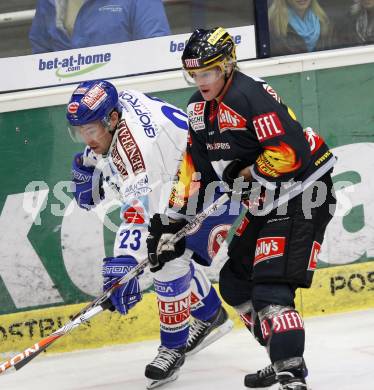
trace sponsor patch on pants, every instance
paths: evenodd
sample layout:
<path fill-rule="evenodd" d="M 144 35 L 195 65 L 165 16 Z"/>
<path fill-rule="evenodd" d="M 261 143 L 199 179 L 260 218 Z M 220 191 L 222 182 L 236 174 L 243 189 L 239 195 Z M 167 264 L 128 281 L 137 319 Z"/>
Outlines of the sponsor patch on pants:
<path fill-rule="evenodd" d="M 269 320 L 265 319 L 261 321 L 261 327 L 262 333 L 264 340 L 267 340 L 272 333 L 281 333 L 298 330 L 303 330 L 304 326 L 303 321 L 298 312 L 294 310 L 288 310 L 271 318 L 269 325 Z"/>
<path fill-rule="evenodd" d="M 161 325 L 165 326 L 170 330 L 178 325 L 187 326 L 190 316 L 190 311 L 191 299 L 189 295 L 178 300 L 169 300 L 171 301 L 161 300 L 158 296 L 158 305 Z"/>
<path fill-rule="evenodd" d="M 313 244 L 311 251 L 307 270 L 311 271 L 315 271 L 316 267 L 317 269 L 318 259 L 318 255 L 320 251 L 321 247 L 321 245 L 316 241 L 314 241 Z"/>
<path fill-rule="evenodd" d="M 279 257 L 284 255 L 285 246 L 286 238 L 284 237 L 265 237 L 257 239 L 255 254 L 254 262 L 254 266 L 263 261 L 273 258 Z"/>

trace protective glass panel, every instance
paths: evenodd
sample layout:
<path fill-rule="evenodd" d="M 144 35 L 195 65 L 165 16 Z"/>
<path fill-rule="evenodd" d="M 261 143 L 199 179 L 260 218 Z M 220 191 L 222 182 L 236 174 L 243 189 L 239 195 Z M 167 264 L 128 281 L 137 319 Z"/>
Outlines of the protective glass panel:
<path fill-rule="evenodd" d="M 374 43 L 374 0 L 268 0 L 268 6 L 271 56 L 275 56 L 311 52 Z"/>
<path fill-rule="evenodd" d="M 232 0 L 228 2 L 218 2 L 214 0 L 143 0 L 139 1 L 117 0 L 100 1 L 86 0 L 60 0 L 56 1 L 36 0 L 13 0 L 9 2 L 0 2 L 0 58 L 11 57 L 30 54 L 45 53 L 70 49 L 97 46 L 130 41 L 192 32 L 197 27 L 208 28 L 221 25 L 227 28 L 254 24 L 253 9 L 253 0 Z"/>

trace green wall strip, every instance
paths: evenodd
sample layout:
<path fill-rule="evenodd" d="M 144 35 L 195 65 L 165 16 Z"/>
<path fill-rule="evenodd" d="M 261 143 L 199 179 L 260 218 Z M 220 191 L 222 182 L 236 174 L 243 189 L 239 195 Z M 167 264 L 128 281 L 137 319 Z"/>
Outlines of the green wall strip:
<path fill-rule="evenodd" d="M 59 183 L 70 180 L 70 166 L 73 155 L 82 149 L 82 145 L 73 143 L 68 136 L 64 114 L 64 106 L 58 106 L 0 114 L 0 154 L 2 158 L 0 173 L 2 180 L 0 191 L 0 232 L 1 236 L 0 269 L 0 314 L 84 302 L 99 292 L 100 263 L 103 256 L 111 254 L 115 234 L 97 221 L 88 222 L 88 214 L 76 214 L 83 211 L 75 210 L 69 215 L 66 207 L 72 197 L 66 186 L 62 188 L 65 198 L 59 195 Z M 342 165 L 334 179 L 338 182 L 345 181 L 350 182 L 343 189 L 355 202 L 340 223 L 339 237 L 353 250 L 345 250 L 343 255 L 333 250 L 337 240 L 332 231 L 328 240 L 328 251 L 319 266 L 326 267 L 373 260 L 374 256 L 374 236 L 369 222 L 374 219 L 374 211 L 369 199 L 373 198 L 374 180 L 370 174 L 374 169 L 374 135 L 373 112 L 374 90 L 374 64 L 354 66 L 273 77 L 266 79 L 294 111 L 303 125 L 315 127 L 342 158 Z M 181 90 L 155 93 L 153 94 L 184 109 L 194 89 L 188 88 Z M 78 223 L 81 236 L 76 240 L 77 248 L 72 247 L 76 233 L 75 227 Z M 113 211 L 107 216 L 118 225 L 117 211 Z M 357 195 L 350 195 L 348 190 L 357 187 Z M 84 240 L 86 247 L 81 247 Z"/>

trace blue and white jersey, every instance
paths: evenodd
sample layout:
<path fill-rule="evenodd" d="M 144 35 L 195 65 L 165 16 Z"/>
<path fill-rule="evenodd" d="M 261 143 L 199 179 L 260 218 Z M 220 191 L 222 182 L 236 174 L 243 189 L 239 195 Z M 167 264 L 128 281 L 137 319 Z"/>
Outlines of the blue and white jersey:
<path fill-rule="evenodd" d="M 103 176 L 106 202 L 114 194 L 121 204 L 121 214 L 122 222 L 117 231 L 113 252 L 114 256 L 124 255 L 131 256 L 138 260 L 147 259 L 147 247 L 146 242 L 149 218 L 156 213 L 165 213 L 168 207 L 170 194 L 187 145 L 188 126 L 187 117 L 181 110 L 160 100 L 132 90 L 125 90 L 118 95 L 123 112 L 106 157 L 97 155 L 87 147 L 84 154 L 84 164 L 98 167 L 96 172 Z M 141 290 L 146 290 L 153 284 L 157 297 L 160 319 L 161 344 L 169 348 L 178 348 L 186 345 L 189 332 L 190 311 L 199 319 L 205 321 L 214 315 L 221 303 L 209 280 L 198 266 L 191 263 L 192 252 L 196 252 L 202 259 L 207 259 L 206 265 L 210 263 L 209 258 L 213 258 L 232 221 L 224 216 L 205 220 L 194 233 L 186 237 L 186 251 L 178 260 L 169 262 L 158 272 L 152 274 L 147 268 L 139 280 Z"/>
<path fill-rule="evenodd" d="M 124 90 L 119 95 L 119 100 L 122 107 L 121 119 L 107 155 L 101 156 L 86 148 L 84 155 L 84 165 L 90 166 L 94 165 L 102 172 L 104 181 L 114 192 L 125 208 L 136 200 L 140 200 L 149 217 L 156 213 L 164 213 L 167 207 L 171 188 L 186 146 L 188 129 L 187 117 L 183 111 L 161 100 L 133 90 Z"/>

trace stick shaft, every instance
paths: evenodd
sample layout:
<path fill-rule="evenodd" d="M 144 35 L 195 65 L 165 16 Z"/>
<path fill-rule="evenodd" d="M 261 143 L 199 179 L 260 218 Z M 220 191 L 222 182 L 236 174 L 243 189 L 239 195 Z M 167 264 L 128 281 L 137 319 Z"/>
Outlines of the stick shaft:
<path fill-rule="evenodd" d="M 129 281 L 141 273 L 148 264 L 148 259 L 146 258 L 140 261 L 137 266 L 133 268 L 104 293 L 86 306 L 67 323 L 65 325 L 27 349 L 8 360 L 0 364 L 0 375 L 12 369 L 18 370 L 23 367 L 37 356 L 43 351 L 57 340 L 65 335 L 75 328 L 86 322 L 91 318 L 100 313 L 107 308 L 110 296 L 115 289 Z M 187 235 L 189 231 L 199 225 L 208 217 L 218 210 L 229 198 L 227 194 L 223 194 L 213 203 L 200 213 L 195 216 L 190 222 L 170 238 L 171 243 L 175 243 Z"/>

